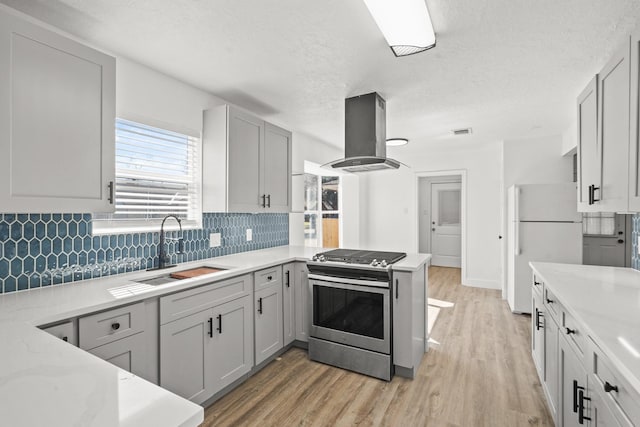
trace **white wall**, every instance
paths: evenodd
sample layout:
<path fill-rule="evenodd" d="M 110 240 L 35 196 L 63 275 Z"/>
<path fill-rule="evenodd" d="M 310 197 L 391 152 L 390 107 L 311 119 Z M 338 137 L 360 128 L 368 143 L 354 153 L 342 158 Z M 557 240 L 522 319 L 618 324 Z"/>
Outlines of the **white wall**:
<path fill-rule="evenodd" d="M 466 273 L 462 284 L 499 289 L 501 285 L 501 255 L 498 237 L 502 227 L 500 213 L 501 197 L 500 184 L 502 169 L 501 157 L 502 143 L 496 142 L 482 145 L 450 146 L 412 150 L 409 146 L 392 150 L 387 154 L 410 166 L 396 171 L 375 172 L 361 175 L 361 220 L 361 242 L 363 247 L 381 250 L 416 252 L 418 245 L 418 213 L 416 173 L 455 170 L 465 170 L 467 175 L 466 212 L 467 223 L 466 245 L 463 249 L 466 260 Z"/>
<path fill-rule="evenodd" d="M 573 160 L 571 155 L 562 156 L 563 138 L 562 134 L 548 137 L 504 141 L 504 183 L 505 189 L 514 184 L 527 184 L 569 182 L 573 181 Z"/>

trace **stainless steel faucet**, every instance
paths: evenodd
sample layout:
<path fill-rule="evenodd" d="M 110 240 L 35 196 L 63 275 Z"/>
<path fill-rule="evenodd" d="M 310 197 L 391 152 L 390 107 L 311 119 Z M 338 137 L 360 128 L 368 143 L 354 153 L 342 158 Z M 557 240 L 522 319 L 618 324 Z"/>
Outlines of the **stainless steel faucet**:
<path fill-rule="evenodd" d="M 172 267 L 175 265 L 167 265 L 168 257 L 166 253 L 165 246 L 166 241 L 178 241 L 178 254 L 184 254 L 184 241 L 182 235 L 183 234 L 181 222 L 180 218 L 177 215 L 169 214 L 163 218 L 161 225 L 160 231 L 158 251 L 158 267 L 154 269 L 162 269 Z M 165 238 L 164 227 L 165 221 L 169 218 L 174 218 L 178 223 L 180 231 L 180 237 L 178 239 L 172 238 Z"/>

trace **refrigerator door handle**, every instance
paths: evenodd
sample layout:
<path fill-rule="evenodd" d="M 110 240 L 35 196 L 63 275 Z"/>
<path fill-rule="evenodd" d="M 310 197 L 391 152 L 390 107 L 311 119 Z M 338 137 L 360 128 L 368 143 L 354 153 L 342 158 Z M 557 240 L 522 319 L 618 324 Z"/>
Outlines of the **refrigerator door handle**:
<path fill-rule="evenodd" d="M 520 188 L 516 186 L 514 193 L 514 225 L 515 229 L 514 238 L 514 255 L 520 255 L 519 239 L 520 229 L 519 200 Z"/>

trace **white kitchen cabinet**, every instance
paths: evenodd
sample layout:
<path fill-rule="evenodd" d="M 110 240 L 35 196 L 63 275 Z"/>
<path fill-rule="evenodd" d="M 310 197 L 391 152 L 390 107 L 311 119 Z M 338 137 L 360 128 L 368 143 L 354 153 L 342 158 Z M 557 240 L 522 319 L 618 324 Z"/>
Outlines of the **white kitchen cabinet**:
<path fill-rule="evenodd" d="M 0 212 L 108 212 L 114 209 L 112 188 L 115 171 L 115 58 L 111 57 L 28 21 L 3 8 L 0 12 L 0 170 Z"/>
<path fill-rule="evenodd" d="M 603 396 L 599 390 L 595 390 L 590 387 L 591 409 L 592 418 L 590 422 L 591 427 L 633 427 L 633 426 L 628 419 L 619 420 L 614 414 L 611 408 L 605 403 L 606 396 Z"/>
<path fill-rule="evenodd" d="M 393 271 L 392 287 L 393 321 L 393 363 L 396 368 L 396 375 L 414 378 L 426 349 L 426 309 L 426 303 L 425 299 L 427 278 L 426 265 L 414 272 Z"/>
<path fill-rule="evenodd" d="M 578 188 L 578 212 L 594 212 L 601 208 L 593 200 L 594 196 L 593 189 L 602 187 L 602 172 L 600 140 L 597 129 L 598 119 L 598 76 L 596 75 L 578 97 L 577 104 L 578 139 L 577 144 Z"/>
<path fill-rule="evenodd" d="M 196 403 L 202 403 L 214 394 L 214 379 L 211 365 L 216 362 L 212 359 L 214 342 L 209 335 L 213 333 L 213 309 L 208 309 L 171 322 L 161 326 L 160 331 L 160 386 Z"/>
<path fill-rule="evenodd" d="M 293 342 L 296 338 L 296 327 L 295 306 L 296 300 L 295 296 L 296 288 L 296 263 L 283 264 L 283 338 L 285 346 Z"/>
<path fill-rule="evenodd" d="M 213 309 L 212 355 L 209 361 L 211 365 L 213 380 L 213 392 L 216 393 L 240 378 L 244 375 L 248 374 L 253 366 L 254 351 L 253 344 L 253 316 L 251 299 L 248 295 L 242 298 L 218 306 Z"/>
<path fill-rule="evenodd" d="M 308 342 L 310 326 L 309 309 L 309 304 L 311 300 L 310 294 L 308 275 L 307 263 L 301 262 L 295 264 L 295 288 L 294 292 L 295 302 L 295 339 L 302 342 Z"/>
<path fill-rule="evenodd" d="M 291 160 L 292 138 L 290 132 L 270 124 L 239 108 L 228 105 L 223 105 L 204 112 L 203 125 L 203 210 L 207 212 L 291 212 Z"/>
<path fill-rule="evenodd" d="M 255 365 L 258 365 L 283 348 L 283 311 L 282 282 L 256 290 L 254 296 L 255 341 Z"/>
<path fill-rule="evenodd" d="M 629 39 L 613 56 L 599 74 L 598 85 L 598 94 L 600 101 L 598 129 L 602 154 L 602 187 L 595 194 L 600 211 L 613 212 L 622 212 L 628 209 L 628 176 L 629 170 L 628 157 L 629 153 L 630 87 L 630 52 Z"/>
<path fill-rule="evenodd" d="M 544 374 L 543 378 L 545 391 L 550 411 L 554 420 L 557 420 L 558 394 L 558 380 L 559 376 L 558 363 L 558 353 L 559 327 L 552 316 L 548 316 L 543 322 L 544 336 Z"/>

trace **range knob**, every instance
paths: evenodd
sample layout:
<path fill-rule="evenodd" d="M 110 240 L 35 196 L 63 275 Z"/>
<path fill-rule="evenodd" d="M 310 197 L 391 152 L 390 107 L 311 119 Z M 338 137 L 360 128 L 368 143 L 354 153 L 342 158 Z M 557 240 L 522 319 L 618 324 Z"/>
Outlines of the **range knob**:
<path fill-rule="evenodd" d="M 386 260 L 382 260 L 379 264 L 382 268 L 383 266 L 383 268 L 388 266 L 388 264 Z"/>
<path fill-rule="evenodd" d="M 377 259 L 374 259 L 371 263 L 370 265 L 375 267 L 379 265 L 379 261 L 378 263 Z"/>
<path fill-rule="evenodd" d="M 323 262 L 327 261 L 326 260 L 325 256 L 323 255 L 319 255 L 318 260 L 318 261 Z"/>

